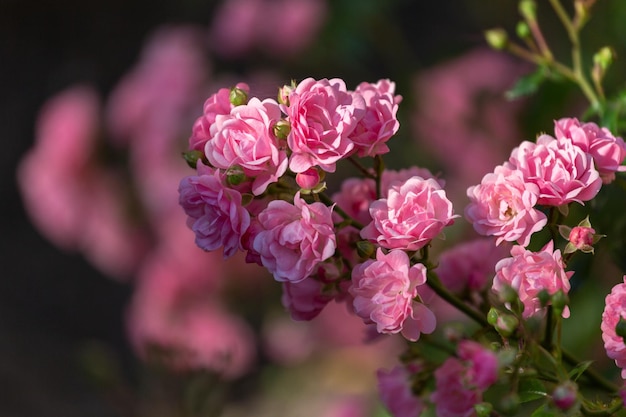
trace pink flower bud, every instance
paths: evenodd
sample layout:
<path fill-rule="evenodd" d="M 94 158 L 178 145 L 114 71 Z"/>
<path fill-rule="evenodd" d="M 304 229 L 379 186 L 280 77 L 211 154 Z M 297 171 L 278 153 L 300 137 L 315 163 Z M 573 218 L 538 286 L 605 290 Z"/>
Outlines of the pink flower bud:
<path fill-rule="evenodd" d="M 572 228 L 569 235 L 569 242 L 573 244 L 578 250 L 585 251 L 589 251 L 593 250 L 592 246 L 594 241 L 595 230 L 591 227 L 577 226 Z"/>
<path fill-rule="evenodd" d="M 296 182 L 301 188 L 306 189 L 312 189 L 316 187 L 319 183 L 321 179 L 319 171 L 316 168 L 312 167 L 303 172 L 296 175 Z"/>
<path fill-rule="evenodd" d="M 577 400 L 577 388 L 576 384 L 570 381 L 565 382 L 565 383 L 558 385 L 555 389 L 552 394 L 552 398 L 555 406 L 561 410 L 566 411 L 573 407 Z"/>

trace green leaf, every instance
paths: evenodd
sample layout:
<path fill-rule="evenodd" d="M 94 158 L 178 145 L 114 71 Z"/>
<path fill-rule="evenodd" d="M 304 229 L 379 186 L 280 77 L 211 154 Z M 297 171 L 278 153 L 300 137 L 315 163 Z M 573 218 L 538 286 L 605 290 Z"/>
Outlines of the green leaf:
<path fill-rule="evenodd" d="M 572 381 L 577 381 L 577 380 L 586 370 L 594 361 L 590 360 L 589 361 L 585 361 L 580 363 L 574 368 L 569 372 L 569 376 Z"/>
<path fill-rule="evenodd" d="M 541 84 L 548 78 L 548 72 L 546 68 L 540 65 L 537 70 L 518 79 L 513 88 L 509 90 L 505 93 L 505 97 L 509 100 L 513 100 L 521 97 L 530 95 L 536 92 Z"/>
<path fill-rule="evenodd" d="M 551 410 L 547 404 L 545 404 L 535 410 L 531 415 L 531 417 L 554 417 L 557 415 L 554 410 Z"/>
<path fill-rule="evenodd" d="M 518 392 L 521 403 L 529 402 L 535 400 L 546 397 L 547 393 L 546 389 L 544 385 L 540 380 L 532 378 L 528 378 L 520 380 Z"/>

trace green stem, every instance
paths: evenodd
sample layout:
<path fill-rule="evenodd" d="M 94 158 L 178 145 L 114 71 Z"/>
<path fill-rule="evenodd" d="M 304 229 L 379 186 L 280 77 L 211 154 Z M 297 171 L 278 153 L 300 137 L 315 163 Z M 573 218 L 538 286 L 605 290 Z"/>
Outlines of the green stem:
<path fill-rule="evenodd" d="M 446 289 L 441 283 L 441 282 L 435 273 L 429 270 L 427 274 L 427 283 L 435 292 L 439 296 L 482 326 L 489 326 L 486 317 L 480 312 L 470 307 L 457 297 Z"/>
<path fill-rule="evenodd" d="M 315 193 L 319 198 L 325 205 L 330 207 L 333 206 L 333 211 L 340 215 L 345 221 L 356 228 L 360 230 L 364 227 L 361 223 L 354 219 L 349 215 L 329 198 L 325 193 Z"/>

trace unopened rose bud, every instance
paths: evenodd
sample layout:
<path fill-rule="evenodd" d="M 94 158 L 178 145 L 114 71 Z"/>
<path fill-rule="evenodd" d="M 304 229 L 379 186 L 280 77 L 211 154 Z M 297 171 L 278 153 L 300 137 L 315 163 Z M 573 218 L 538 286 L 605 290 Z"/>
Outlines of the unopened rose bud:
<path fill-rule="evenodd" d="M 182 153 L 183 157 L 187 163 L 190 167 L 195 169 L 197 166 L 197 161 L 202 159 L 204 157 L 204 153 L 202 151 L 198 150 L 189 150 L 191 151 L 184 152 Z"/>
<path fill-rule="evenodd" d="M 245 104 L 248 102 L 248 94 L 242 89 L 238 87 L 232 87 L 229 94 L 229 99 L 230 103 L 234 106 L 237 106 Z"/>
<path fill-rule="evenodd" d="M 560 290 L 551 296 L 551 301 L 554 313 L 560 316 L 565 308 L 569 303 L 569 298 L 567 294 L 562 290 Z"/>
<path fill-rule="evenodd" d="M 550 294 L 547 290 L 543 289 L 537 294 L 538 301 L 539 300 L 542 307 L 546 307 L 551 300 L 551 296 Z"/>
<path fill-rule="evenodd" d="M 612 48 L 605 46 L 596 53 L 593 58 L 594 64 L 599 65 L 602 70 L 606 70 L 613 63 L 614 57 L 614 52 Z"/>
<path fill-rule="evenodd" d="M 282 120 L 277 121 L 275 125 L 273 127 L 273 132 L 276 137 L 277 138 L 283 140 L 287 139 L 288 136 L 291 128 L 289 122 L 281 119 Z"/>
<path fill-rule="evenodd" d="M 500 313 L 499 312 L 496 308 L 492 307 L 491 307 L 487 315 L 487 321 L 490 325 L 495 326 Z"/>
<path fill-rule="evenodd" d="M 484 402 L 474 405 L 474 409 L 477 417 L 489 417 L 491 414 L 493 410 L 493 405 L 487 402 Z"/>
<path fill-rule="evenodd" d="M 236 186 L 240 184 L 246 180 L 246 176 L 244 172 L 238 167 L 234 167 L 229 169 L 226 175 L 227 182 L 229 185 Z"/>
<path fill-rule="evenodd" d="M 295 80 L 292 80 L 290 85 L 285 85 L 279 89 L 278 95 L 277 99 L 279 103 L 288 106 L 290 105 L 289 96 L 294 89 L 296 88 L 296 84 Z"/>
<path fill-rule="evenodd" d="M 526 19 L 530 21 L 536 20 L 536 4 L 534 0 L 523 0 L 519 2 L 519 7 L 518 9 L 521 15 Z"/>
<path fill-rule="evenodd" d="M 593 246 L 594 241 L 595 229 L 590 227 L 586 227 L 576 226 L 570 232 L 568 239 L 577 249 L 586 252 L 593 252 Z"/>
<path fill-rule="evenodd" d="M 516 32 L 517 36 L 521 39 L 526 39 L 530 37 L 531 36 L 531 32 L 529 27 L 527 23 L 523 21 L 520 21 L 516 26 Z"/>
<path fill-rule="evenodd" d="M 485 38 L 489 46 L 497 50 L 501 50 L 505 48 L 508 44 L 508 36 L 505 30 L 497 28 L 499 29 L 493 29 L 485 31 Z"/>
<path fill-rule="evenodd" d="M 296 174 L 296 182 L 302 189 L 306 189 L 310 190 L 315 188 L 320 182 L 322 178 L 318 169 L 314 167 L 312 167 L 301 173 Z"/>
<path fill-rule="evenodd" d="M 577 400 L 577 391 L 578 393 L 577 385 L 571 381 L 566 381 L 555 388 L 552 394 L 552 401 L 556 407 L 563 411 L 568 411 L 576 404 Z"/>
<path fill-rule="evenodd" d="M 512 392 L 503 396 L 498 404 L 498 408 L 503 414 L 508 415 L 514 415 L 518 412 L 520 405 L 520 399 L 517 393 Z"/>
<path fill-rule="evenodd" d="M 519 325 L 519 321 L 514 315 L 503 314 L 498 316 L 495 326 L 495 328 L 501 336 L 507 338 L 514 334 L 517 329 Z"/>
<path fill-rule="evenodd" d="M 369 258 L 373 258 L 375 257 L 376 249 L 375 245 L 368 241 L 357 241 L 356 244 L 357 253 L 360 257 L 365 259 Z"/>
<path fill-rule="evenodd" d="M 617 324 L 615 328 L 616 335 L 622 338 L 626 344 L 626 320 L 622 317 L 620 317 L 620 319 Z"/>

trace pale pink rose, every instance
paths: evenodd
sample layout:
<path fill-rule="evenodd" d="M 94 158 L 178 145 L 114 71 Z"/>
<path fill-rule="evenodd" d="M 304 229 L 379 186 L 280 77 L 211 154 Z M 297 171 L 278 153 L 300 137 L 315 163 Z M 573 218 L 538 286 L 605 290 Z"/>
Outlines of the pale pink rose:
<path fill-rule="evenodd" d="M 442 188 L 445 186 L 445 180 L 435 175 L 428 169 L 415 166 L 412 166 L 408 168 L 397 170 L 385 169 L 382 174 L 381 179 L 381 187 L 382 197 L 386 197 L 391 184 L 397 181 L 405 181 L 414 176 L 418 176 L 424 179 L 435 179 Z"/>
<path fill-rule="evenodd" d="M 504 245 L 496 246 L 494 240 L 486 238 L 480 238 L 455 245 L 443 252 L 438 260 L 438 265 L 435 271 L 441 281 L 448 290 L 458 294 L 468 291 L 475 291 L 479 292 L 491 286 L 497 262 L 508 255 L 510 249 Z"/>
<path fill-rule="evenodd" d="M 382 402 L 393 417 L 416 417 L 420 416 L 425 407 L 422 399 L 415 395 L 412 391 L 411 377 L 414 372 L 409 371 L 406 366 L 399 365 L 388 371 L 382 369 L 377 371 L 377 385 L 379 394 Z"/>
<path fill-rule="evenodd" d="M 211 139 L 205 143 L 205 153 L 208 160 L 214 167 L 226 170 L 234 167 L 241 168 L 246 176 L 253 178 L 252 191 L 256 196 L 262 194 L 270 183 L 275 182 L 286 172 L 288 162 L 285 150 L 279 148 L 278 140 L 272 132 L 272 127 L 281 117 L 281 112 L 277 103 L 273 99 L 260 100 L 254 96 L 247 104 L 234 107 L 228 115 L 217 115 L 215 122 L 211 127 Z"/>
<path fill-rule="evenodd" d="M 363 97 L 366 105 L 366 113 L 356 126 L 355 130 L 350 134 L 350 138 L 354 143 L 358 157 L 374 156 L 388 153 L 389 149 L 386 143 L 392 136 L 396 134 L 399 128 L 399 122 L 396 116 L 398 108 L 398 104 L 401 100 L 401 96 L 394 96 L 395 90 L 395 83 L 388 80 L 379 80 L 376 84 L 364 82 L 358 85 L 354 93 Z"/>
<path fill-rule="evenodd" d="M 467 377 L 471 385 L 477 388 L 484 391 L 496 382 L 498 378 L 498 358 L 496 354 L 479 343 L 471 340 L 463 340 L 458 344 L 457 353 L 460 359 L 469 363 Z"/>
<path fill-rule="evenodd" d="M 626 274 L 623 278 L 624 282 L 616 285 L 612 288 L 611 293 L 606 296 L 605 301 L 605 307 L 602 316 L 601 327 L 605 350 L 609 358 L 613 359 L 618 367 L 622 368 L 621 377 L 626 380 L 626 345 L 623 338 L 616 334 L 616 327 L 621 319 L 626 319 Z"/>
<path fill-rule="evenodd" d="M 217 92 L 211 95 L 205 102 L 203 108 L 203 115 L 197 118 L 192 128 L 192 133 L 189 139 L 189 150 L 199 150 L 204 151 L 207 142 L 211 137 L 211 127 L 215 122 L 217 115 L 229 115 L 234 106 L 230 101 L 231 88 L 220 88 Z M 244 83 L 239 83 L 235 86 L 249 94 L 249 86 Z"/>
<path fill-rule="evenodd" d="M 569 241 L 575 248 L 579 250 L 588 251 L 593 249 L 595 230 L 591 227 L 577 226 L 572 228 L 569 234 Z"/>
<path fill-rule="evenodd" d="M 406 338 L 413 341 L 418 340 L 421 333 L 430 333 L 435 330 L 436 320 L 434 314 L 423 304 L 414 300 L 418 293 L 418 287 L 426 283 L 426 269 L 423 264 L 410 265 L 409 256 L 402 250 L 393 250 L 386 254 L 378 247 L 375 261 L 370 259 L 353 267 L 352 275 L 352 285 L 349 290 L 350 294 L 354 297 L 353 304 L 356 314 L 362 318 L 366 324 L 375 324 L 378 333 L 394 334 L 401 333 Z"/>
<path fill-rule="evenodd" d="M 230 314 L 217 304 L 214 298 L 218 277 L 223 274 L 219 258 L 204 254 L 205 258 L 192 262 L 183 263 L 169 256 L 170 251 L 160 251 L 154 253 L 147 261 L 140 272 L 135 290 L 127 315 L 127 324 L 131 343 L 140 357 L 148 362 L 154 360 L 175 370 L 206 369 L 216 372 L 229 379 L 239 377 L 249 370 L 255 356 L 253 335 L 248 325 L 239 318 Z"/>
<path fill-rule="evenodd" d="M 324 284 L 312 277 L 308 277 L 300 282 L 290 282 L 288 281 L 283 283 L 283 291 L 281 300 L 283 305 L 290 314 L 293 319 L 299 321 L 309 321 L 316 317 L 322 310 L 333 298 L 332 294 L 324 292 Z"/>
<path fill-rule="evenodd" d="M 198 175 L 185 177 L 181 180 L 179 190 L 179 201 L 188 217 L 187 223 L 196 235 L 196 244 L 201 248 L 208 251 L 216 250 L 223 247 L 225 258 L 232 256 L 239 249 L 243 250 L 242 237 L 250 225 L 250 214 L 242 205 L 242 197 L 239 192 L 224 185 L 222 177 L 218 171 L 213 172 L 199 162 Z"/>
<path fill-rule="evenodd" d="M 536 184 L 526 181 L 521 171 L 504 166 L 497 166 L 492 173 L 486 174 L 479 185 L 468 187 L 467 194 L 471 203 L 465 208 L 464 215 L 473 226 L 476 232 L 482 235 L 496 237 L 496 246 L 503 241 L 516 242 L 526 247 L 530 242 L 532 234 L 542 229 L 547 224 L 547 218 L 545 214 L 534 208 L 539 198 L 539 188 Z"/>
<path fill-rule="evenodd" d="M 340 79 L 326 79 L 316 80 L 312 78 L 307 78 L 299 83 L 296 88 L 289 96 L 289 106 L 285 108 L 291 128 L 288 138 L 288 144 L 293 153 L 290 158 L 289 167 L 292 171 L 297 173 L 306 171 L 310 167 L 317 166 L 328 172 L 334 172 L 338 161 L 348 156 L 354 148 L 354 144 L 349 138 L 357 123 L 365 115 L 365 103 L 362 97 L 348 93 L 344 81 Z"/>
<path fill-rule="evenodd" d="M 445 192 L 434 179 L 424 179 L 415 175 L 404 182 L 395 182 L 390 186 L 387 197 L 373 202 L 370 206 L 370 214 L 373 220 L 361 232 L 362 237 L 377 243 L 383 247 L 390 249 L 418 250 L 424 246 L 440 233 L 444 227 L 452 223 L 457 216 L 453 214 L 452 204 L 447 198 Z"/>
<path fill-rule="evenodd" d="M 342 183 L 339 191 L 333 194 L 332 199 L 343 211 L 353 219 L 363 224 L 371 223 L 371 217 L 369 213 L 369 207 L 372 202 L 376 200 L 376 184 L 373 179 L 365 178 L 347 178 Z M 341 221 L 342 217 L 335 212 L 334 216 L 337 221 Z"/>
<path fill-rule="evenodd" d="M 615 177 L 615 172 L 622 172 L 626 171 L 626 166 L 621 165 L 626 157 L 626 144 L 621 137 L 615 137 L 607 128 L 601 127 L 592 122 L 581 123 L 577 118 L 563 118 L 555 121 L 555 134 L 557 138 L 564 137 L 570 139 L 573 143 L 584 151 L 592 156 L 603 183 L 609 183 L 613 181 Z"/>
<path fill-rule="evenodd" d="M 511 257 L 500 260 L 496 265 L 496 272 L 492 288 L 497 294 L 506 286 L 510 286 L 516 291 L 525 308 L 522 316 L 527 318 L 542 310 L 541 303 L 537 295 L 545 289 L 551 296 L 561 289 L 566 295 L 570 289 L 570 279 L 574 271 L 565 272 L 560 249 L 553 250 L 553 241 L 551 240 L 538 252 L 532 252 L 519 245 L 515 246 L 511 249 Z M 569 317 L 569 309 L 567 306 L 563 312 L 563 317 Z"/>
<path fill-rule="evenodd" d="M 468 366 L 460 360 L 454 357 L 449 357 L 435 372 L 436 387 L 430 398 L 435 405 L 436 413 L 437 417 L 469 417 L 475 415 L 475 411 L 474 406 L 482 401 L 482 391 L 474 388 L 467 376 Z"/>
<path fill-rule="evenodd" d="M 257 217 L 261 229 L 256 234 L 252 243 L 253 249 L 260 255 L 262 263 L 274 276 L 277 281 L 299 282 L 305 279 L 315 271 L 319 263 L 329 258 L 334 254 L 336 247 L 336 240 L 332 218 L 332 209 L 319 202 L 308 204 L 297 193 L 294 197 L 294 205 L 282 200 L 271 201 L 266 208 Z"/>
<path fill-rule="evenodd" d="M 536 143 L 525 141 L 513 150 L 509 159 L 511 165 L 522 172 L 524 180 L 535 184 L 539 187 L 539 193 L 538 204 L 550 206 L 559 206 L 573 202 L 577 202 L 581 204 L 594 198 L 602 185 L 602 180 L 594 166 L 592 157 L 577 146 L 570 140 L 562 138 L 555 139 L 548 135 L 541 135 Z"/>

